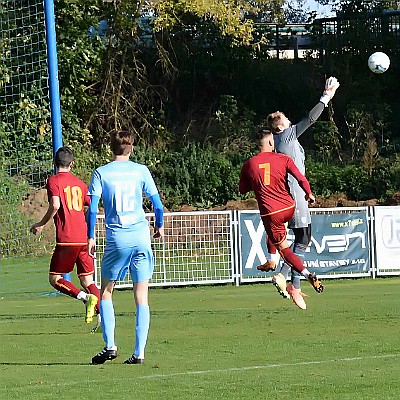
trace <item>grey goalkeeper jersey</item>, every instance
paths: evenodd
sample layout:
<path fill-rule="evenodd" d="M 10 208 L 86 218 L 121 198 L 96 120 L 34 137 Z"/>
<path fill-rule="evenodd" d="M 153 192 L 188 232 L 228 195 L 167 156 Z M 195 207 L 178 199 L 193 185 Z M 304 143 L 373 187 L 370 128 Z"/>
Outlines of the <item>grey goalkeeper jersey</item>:
<path fill-rule="evenodd" d="M 305 155 L 304 150 L 297 138 L 306 131 L 318 119 L 325 107 L 325 105 L 320 101 L 310 112 L 308 116 L 303 119 L 297 124 L 289 127 L 279 134 L 274 135 L 275 148 L 277 152 L 285 154 L 291 157 L 300 171 L 305 175 Z M 298 228 L 307 227 L 311 222 L 311 217 L 308 207 L 308 203 L 305 199 L 305 194 L 299 185 L 296 179 L 289 174 L 289 185 L 291 193 L 295 201 L 296 206 L 294 215 L 289 224 L 289 228 Z"/>

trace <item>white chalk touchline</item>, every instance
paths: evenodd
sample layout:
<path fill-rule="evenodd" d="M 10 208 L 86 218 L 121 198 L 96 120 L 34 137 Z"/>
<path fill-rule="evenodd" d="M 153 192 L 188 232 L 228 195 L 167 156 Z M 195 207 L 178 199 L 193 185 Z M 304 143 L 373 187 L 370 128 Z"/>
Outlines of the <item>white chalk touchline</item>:
<path fill-rule="evenodd" d="M 195 376 L 216 373 L 240 372 L 252 370 L 276 368 L 291 366 L 297 366 L 316 365 L 334 363 L 358 361 L 377 359 L 399 357 L 400 353 L 395 354 L 391 354 L 370 356 L 342 358 L 324 360 L 287 363 L 280 363 L 255 366 L 241 367 L 222 369 L 216 369 L 180 372 L 165 374 L 157 374 L 142 376 L 132 376 L 132 380 L 149 379 L 160 379 L 171 378 L 179 376 Z M 13 389 L 18 391 L 25 390 L 28 385 L 32 389 L 42 390 L 43 386 L 50 387 L 58 387 L 76 385 L 89 382 L 93 384 L 104 382 L 104 379 L 91 379 L 86 381 L 78 381 L 74 382 L 70 381 L 60 382 L 61 381 L 36 385 L 32 385 L 32 382 L 27 382 L 27 386 L 19 385 Z M 123 381 L 127 381 L 130 379 L 125 376 L 112 377 L 112 382 Z M 6 387 L 0 387 L 0 393 L 9 391 L 10 389 Z M 123 364 L 114 364 L 112 367 L 118 366 L 122 368 Z M 133 367 L 127 367 L 128 370 Z"/>
<path fill-rule="evenodd" d="M 158 374 L 136 377 L 136 379 L 147 379 L 166 378 L 178 376 L 193 375 L 198 375 L 214 373 L 219 373 L 247 371 L 251 370 L 264 369 L 292 366 L 300 366 L 331 363 L 346 362 L 357 361 L 371 359 L 392 358 L 400 356 L 400 353 L 395 354 L 377 355 L 376 356 L 354 357 L 333 359 L 313 361 L 306 361 L 294 363 L 288 363 L 270 364 L 255 366 L 241 367 L 222 369 L 213 369 L 207 370 L 189 371 L 166 374 Z"/>

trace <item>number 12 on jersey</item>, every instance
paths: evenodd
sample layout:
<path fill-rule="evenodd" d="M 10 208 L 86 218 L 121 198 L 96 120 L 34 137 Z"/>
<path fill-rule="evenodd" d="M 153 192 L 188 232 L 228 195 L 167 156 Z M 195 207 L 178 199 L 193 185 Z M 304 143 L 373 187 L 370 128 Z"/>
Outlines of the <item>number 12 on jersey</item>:
<path fill-rule="evenodd" d="M 127 212 L 135 210 L 135 189 L 134 185 L 128 185 L 124 182 L 113 182 L 113 186 L 115 187 L 115 192 L 116 212 Z"/>

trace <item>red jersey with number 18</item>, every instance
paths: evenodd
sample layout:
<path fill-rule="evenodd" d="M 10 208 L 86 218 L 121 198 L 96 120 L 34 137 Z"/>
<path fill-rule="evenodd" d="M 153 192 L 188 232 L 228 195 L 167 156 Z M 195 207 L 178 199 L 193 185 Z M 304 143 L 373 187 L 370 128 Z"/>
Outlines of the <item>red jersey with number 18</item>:
<path fill-rule="evenodd" d="M 56 229 L 56 240 L 57 244 L 70 245 L 78 245 L 87 244 L 87 226 L 84 211 L 84 206 L 90 205 L 90 197 L 87 195 L 88 189 L 84 182 L 69 172 L 60 172 L 49 178 L 46 185 L 49 202 L 52 196 L 56 196 L 60 198 L 60 208 L 54 217 L 54 221 Z"/>
<path fill-rule="evenodd" d="M 240 178 L 239 189 L 242 194 L 246 193 L 250 191 L 254 191 L 258 204 L 261 216 L 281 211 L 289 208 L 294 207 L 295 203 L 290 193 L 287 177 L 289 173 L 297 179 L 300 185 L 307 194 L 311 193 L 310 185 L 307 180 L 298 169 L 291 158 L 283 154 L 268 152 L 260 152 L 245 162 L 243 165 Z"/>

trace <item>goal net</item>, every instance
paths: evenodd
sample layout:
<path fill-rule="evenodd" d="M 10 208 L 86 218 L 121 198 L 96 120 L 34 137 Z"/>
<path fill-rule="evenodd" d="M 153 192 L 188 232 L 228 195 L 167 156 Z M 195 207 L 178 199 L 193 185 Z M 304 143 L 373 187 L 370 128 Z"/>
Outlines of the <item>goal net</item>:
<path fill-rule="evenodd" d="M 0 110 L 1 114 L 0 125 L 0 242 L 1 249 L 0 262 L 0 296 L 17 293 L 25 294 L 49 291 L 47 280 L 49 255 L 54 239 L 51 232 L 46 241 L 46 235 L 37 238 L 29 233 L 29 227 L 42 217 L 43 209 L 39 213 L 32 200 L 52 171 L 52 140 L 49 98 L 44 2 L 37 0 L 0 0 Z"/>

